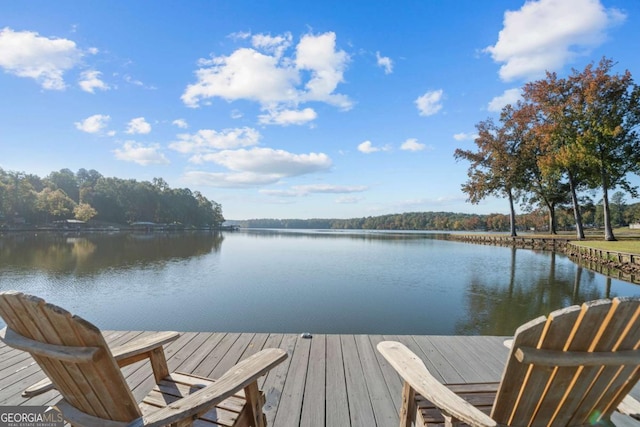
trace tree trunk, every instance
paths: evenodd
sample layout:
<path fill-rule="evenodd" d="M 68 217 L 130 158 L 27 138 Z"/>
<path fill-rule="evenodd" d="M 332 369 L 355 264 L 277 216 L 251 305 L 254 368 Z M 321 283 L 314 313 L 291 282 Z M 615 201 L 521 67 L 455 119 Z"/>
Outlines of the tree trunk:
<path fill-rule="evenodd" d="M 551 203 L 548 203 L 547 206 L 549 213 L 549 233 L 553 235 L 557 235 L 557 226 L 555 212 L 555 205 Z"/>
<path fill-rule="evenodd" d="M 510 233 L 511 237 L 515 237 L 517 236 L 516 229 L 516 221 L 515 214 L 514 201 L 513 196 L 511 190 L 508 191 L 508 192 L 510 208 Z"/>
<path fill-rule="evenodd" d="M 581 240 L 585 239 L 580 208 L 577 196 L 577 192 L 575 186 L 575 182 L 572 174 L 569 170 L 568 177 L 574 213 L 574 216 L 576 224 L 576 228 L 577 238 Z"/>
<path fill-rule="evenodd" d="M 608 197 L 608 186 L 606 182 L 606 178 L 603 171 L 603 183 L 602 187 L 603 195 L 603 205 L 604 217 L 605 235 L 604 237 L 606 241 L 616 241 L 613 231 L 611 221 L 610 209 Z"/>

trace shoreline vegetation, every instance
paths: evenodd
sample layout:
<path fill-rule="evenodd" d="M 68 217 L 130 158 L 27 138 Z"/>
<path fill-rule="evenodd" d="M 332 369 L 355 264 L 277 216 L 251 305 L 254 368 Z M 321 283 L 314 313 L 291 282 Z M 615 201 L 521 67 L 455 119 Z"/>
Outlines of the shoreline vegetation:
<path fill-rule="evenodd" d="M 627 205 L 622 192 L 615 193 L 610 203 L 587 204 L 581 208 L 581 218 L 585 225 L 580 240 L 575 237 L 576 226 L 572 209 L 568 204 L 559 204 L 553 211 L 553 223 L 548 222 L 549 210 L 542 207 L 518 214 L 471 214 L 448 212 L 411 212 L 345 219 L 268 219 L 226 220 L 222 213 L 222 206 L 198 192 L 185 188 L 172 188 L 161 178 L 145 181 L 107 177 L 94 170 L 81 169 L 76 172 L 66 169 L 51 173 L 44 178 L 22 172 L 5 171 L 0 167 L 0 234 L 23 231 L 32 232 L 113 232 L 122 231 L 145 232 L 166 232 L 198 230 L 221 231 L 243 228 L 357 230 L 436 231 L 458 235 L 469 233 L 476 237 L 485 233 L 493 236 L 506 232 L 511 232 L 509 244 L 517 247 L 528 239 L 537 242 L 530 245 L 534 249 L 552 242 L 556 243 L 564 239 L 579 240 L 581 247 L 576 242 L 565 246 L 587 248 L 568 251 L 570 255 L 640 274 L 638 265 L 623 254 L 640 255 L 640 203 Z M 621 238 L 614 242 L 599 234 L 611 224 L 622 228 L 615 232 Z M 515 236 L 513 225 L 525 237 Z M 629 228 L 634 222 L 637 228 Z"/>

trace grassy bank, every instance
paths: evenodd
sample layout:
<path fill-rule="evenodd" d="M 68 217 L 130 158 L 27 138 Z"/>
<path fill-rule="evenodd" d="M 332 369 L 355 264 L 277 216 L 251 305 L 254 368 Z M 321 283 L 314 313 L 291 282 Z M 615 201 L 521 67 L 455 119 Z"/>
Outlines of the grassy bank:
<path fill-rule="evenodd" d="M 605 241 L 603 236 L 604 232 L 601 230 L 588 230 L 585 234 L 586 240 L 581 241 L 575 240 L 572 243 L 578 246 L 588 247 L 607 251 L 611 251 L 634 254 L 640 255 L 640 230 L 633 230 L 626 227 L 614 229 L 614 234 L 619 241 Z M 575 233 L 570 233 L 564 232 L 555 237 L 561 237 L 575 239 Z M 551 238 L 551 235 L 548 235 L 543 237 Z"/>

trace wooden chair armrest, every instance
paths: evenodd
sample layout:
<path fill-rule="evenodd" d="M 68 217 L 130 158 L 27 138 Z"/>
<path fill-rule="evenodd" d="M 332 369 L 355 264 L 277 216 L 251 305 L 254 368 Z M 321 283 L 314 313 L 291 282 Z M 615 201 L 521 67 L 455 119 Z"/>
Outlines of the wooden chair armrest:
<path fill-rule="evenodd" d="M 96 347 L 75 347 L 50 344 L 25 337 L 7 326 L 0 331 L 0 340 L 11 347 L 39 356 L 58 359 L 67 362 L 77 363 L 90 362 L 94 361 L 100 349 Z"/>
<path fill-rule="evenodd" d="M 112 354 L 120 367 L 126 366 L 149 357 L 150 352 L 161 347 L 166 344 L 175 340 L 180 336 L 180 332 L 167 331 L 159 332 L 136 339 L 128 343 L 115 347 L 111 349 Z"/>
<path fill-rule="evenodd" d="M 156 333 L 136 339 L 128 343 L 110 349 L 119 366 L 123 367 L 146 358 L 150 358 L 153 351 L 178 338 L 181 333 L 170 331 Z M 46 378 L 28 387 L 24 390 L 21 395 L 26 398 L 35 396 L 43 393 L 55 388 L 50 379 Z M 167 375 L 164 372 L 159 374 L 161 376 Z"/>
<path fill-rule="evenodd" d="M 398 373 L 412 388 L 439 408 L 447 415 L 475 427 L 497 426 L 497 423 L 488 416 L 458 396 L 433 377 L 424 364 L 414 353 L 401 343 L 388 341 L 383 341 L 376 346 L 378 350 Z"/>
<path fill-rule="evenodd" d="M 129 427 L 156 427 L 172 424 L 182 420 L 192 418 L 207 411 L 218 403 L 251 384 L 264 374 L 287 358 L 287 354 L 284 350 L 271 348 L 260 351 L 235 365 L 214 383 L 153 413 L 132 422 Z"/>

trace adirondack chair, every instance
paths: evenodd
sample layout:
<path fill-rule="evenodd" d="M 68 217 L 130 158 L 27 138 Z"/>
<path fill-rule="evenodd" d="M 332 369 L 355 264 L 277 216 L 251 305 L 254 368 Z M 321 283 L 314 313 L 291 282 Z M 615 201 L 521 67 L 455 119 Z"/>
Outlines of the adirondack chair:
<path fill-rule="evenodd" d="M 280 349 L 266 349 L 240 362 L 216 381 L 183 373 L 169 373 L 162 345 L 177 338 L 180 334 L 171 332 L 157 334 L 113 350 L 108 347 L 99 329 L 85 320 L 39 298 L 12 291 L 0 293 L 0 314 L 8 325 L 0 333 L 0 339 L 10 346 L 29 352 L 63 397 L 55 406 L 73 426 L 102 426 L 106 427 L 137 426 L 191 425 L 196 419 L 198 425 L 211 425 L 246 426 L 264 427 L 266 423 L 262 410 L 265 396 L 258 390 L 257 379 L 286 358 L 288 354 Z M 139 405 L 119 368 L 146 358 L 150 360 L 156 385 Z M 48 389 L 45 380 L 27 393 L 34 393 Z"/>
<path fill-rule="evenodd" d="M 638 418 L 638 402 L 627 395 L 637 382 L 640 375 L 640 298 L 617 298 L 612 300 L 599 300 L 555 311 L 547 317 L 542 316 L 523 325 L 517 329 L 500 383 L 443 385 L 429 373 L 423 362 L 405 346 L 396 342 L 386 341 L 378 344 L 377 349 L 404 380 L 400 426 L 408 427 L 412 424 L 427 426 L 437 425 L 504 426 L 563 426 L 610 425 L 610 416 L 617 407 Z"/>

